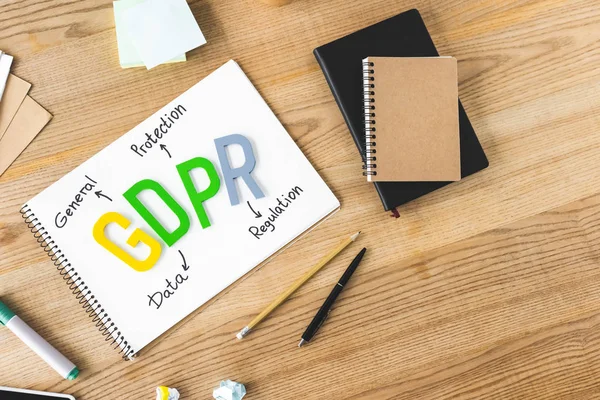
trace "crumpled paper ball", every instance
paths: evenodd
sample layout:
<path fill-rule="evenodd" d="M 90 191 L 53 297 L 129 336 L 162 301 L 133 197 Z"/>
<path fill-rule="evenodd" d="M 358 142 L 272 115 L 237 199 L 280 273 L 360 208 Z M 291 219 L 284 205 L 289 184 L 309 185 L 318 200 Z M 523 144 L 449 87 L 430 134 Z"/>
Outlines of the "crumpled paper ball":
<path fill-rule="evenodd" d="M 219 382 L 221 387 L 214 389 L 213 394 L 214 399 L 219 400 L 241 400 L 246 394 L 246 389 L 244 385 L 240 383 L 229 380 Z"/>
<path fill-rule="evenodd" d="M 180 396 L 180 395 L 177 389 L 165 387 L 166 386 L 159 386 L 156 390 L 156 396 L 157 394 L 156 400 L 179 400 Z"/>

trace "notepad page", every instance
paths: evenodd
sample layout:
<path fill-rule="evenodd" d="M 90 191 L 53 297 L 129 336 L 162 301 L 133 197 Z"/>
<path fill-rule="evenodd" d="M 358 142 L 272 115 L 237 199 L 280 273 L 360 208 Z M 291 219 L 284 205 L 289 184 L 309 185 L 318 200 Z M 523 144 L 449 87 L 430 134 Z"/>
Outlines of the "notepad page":
<path fill-rule="evenodd" d="M 230 61 L 27 203 L 29 207 L 91 291 L 131 347 L 136 352 L 312 226 L 339 208 L 339 202 L 300 150 L 236 63 Z M 239 204 L 231 205 L 231 188 L 227 187 L 215 140 L 237 133 L 248 139 L 255 159 L 251 175 L 264 197 L 257 197 L 241 177 L 235 180 Z M 213 196 L 201 202 L 210 224 L 204 229 L 176 166 L 200 157 L 213 164 L 220 184 Z M 134 184 L 149 179 L 160 184 L 179 207 L 172 203 L 170 209 L 155 191 L 145 190 L 138 197 L 168 232 L 174 232 L 183 225 L 173 209 L 183 212 L 190 221 L 186 232 L 171 245 L 166 244 L 123 196 Z M 155 265 L 145 272 L 137 272 L 96 241 L 91 233 L 99 220 L 112 211 L 118 213 L 130 223 L 125 227 L 113 222 L 108 224 L 104 232 L 109 241 L 139 260 L 150 259 L 156 252 L 147 243 L 159 243 L 161 252 Z M 195 192 L 204 192 L 214 180 L 204 169 L 198 168 L 191 171 Z M 248 157 L 241 145 L 229 145 L 226 150 L 232 168 L 243 166 Z M 135 249 L 126 243 L 137 228 L 145 234 Z"/>

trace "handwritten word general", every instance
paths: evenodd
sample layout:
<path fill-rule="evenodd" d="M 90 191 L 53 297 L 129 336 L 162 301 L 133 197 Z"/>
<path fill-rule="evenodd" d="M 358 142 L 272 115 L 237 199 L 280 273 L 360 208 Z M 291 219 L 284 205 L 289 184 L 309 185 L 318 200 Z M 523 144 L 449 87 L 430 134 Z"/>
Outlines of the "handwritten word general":
<path fill-rule="evenodd" d="M 55 217 L 55 224 L 57 228 L 62 228 L 68 223 L 68 218 L 73 216 L 75 212 L 80 207 L 87 195 L 91 193 L 93 189 L 98 183 L 86 175 L 84 176 L 88 181 L 81 188 L 78 193 L 75 194 L 74 199 L 71 203 L 69 203 L 64 212 L 58 212 Z"/>

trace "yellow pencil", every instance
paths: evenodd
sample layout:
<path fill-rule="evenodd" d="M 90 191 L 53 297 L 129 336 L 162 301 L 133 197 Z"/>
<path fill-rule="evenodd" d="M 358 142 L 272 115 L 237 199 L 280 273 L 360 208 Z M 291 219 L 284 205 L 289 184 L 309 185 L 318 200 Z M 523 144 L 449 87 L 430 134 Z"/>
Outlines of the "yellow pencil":
<path fill-rule="evenodd" d="M 324 257 L 312 268 L 303 276 L 293 284 L 258 315 L 245 327 L 235 336 L 239 339 L 241 339 L 246 335 L 259 323 L 271 313 L 276 308 L 280 305 L 292 294 L 307 281 L 321 269 L 331 260 L 358 237 L 361 231 L 359 231 L 341 242 L 339 245 Z"/>

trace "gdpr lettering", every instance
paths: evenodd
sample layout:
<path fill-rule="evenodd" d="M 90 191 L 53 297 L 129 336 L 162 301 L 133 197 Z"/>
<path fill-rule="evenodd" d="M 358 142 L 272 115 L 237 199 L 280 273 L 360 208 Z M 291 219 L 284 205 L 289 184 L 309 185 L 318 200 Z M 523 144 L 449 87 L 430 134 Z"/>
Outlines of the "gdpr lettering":
<path fill-rule="evenodd" d="M 128 202 L 166 245 L 171 247 L 186 234 L 190 226 L 190 217 L 186 211 L 161 184 L 151 179 L 143 179 L 130 187 L 123 195 Z M 234 179 L 241 178 L 256 199 L 264 197 L 264 193 L 252 176 L 256 161 L 251 143 L 244 135 L 232 134 L 214 140 L 220 166 L 231 206 L 239 205 L 240 201 Z M 211 222 L 206 210 L 205 203 L 217 194 L 221 185 L 221 181 L 213 163 L 206 158 L 196 157 L 176 165 L 176 170 L 194 211 L 203 229 L 210 227 Z M 93 227 L 93 237 L 99 244 L 134 270 L 140 272 L 147 271 L 155 265 L 159 258 L 162 250 L 161 243 L 138 227 L 125 243 L 132 248 L 142 243 L 150 249 L 150 255 L 144 260 L 137 259 L 124 249 L 106 237 L 105 228 L 113 222 L 125 230 L 132 223 L 118 212 L 109 212 L 100 217 Z M 169 232 L 138 197 L 145 190 L 153 191 L 164 203 L 178 219 L 179 225 Z M 245 161 L 241 167 L 232 168 L 225 147 L 235 144 L 242 147 Z M 195 187 L 191 172 L 197 169 L 204 170 L 210 182 L 207 187 L 199 191 Z"/>

